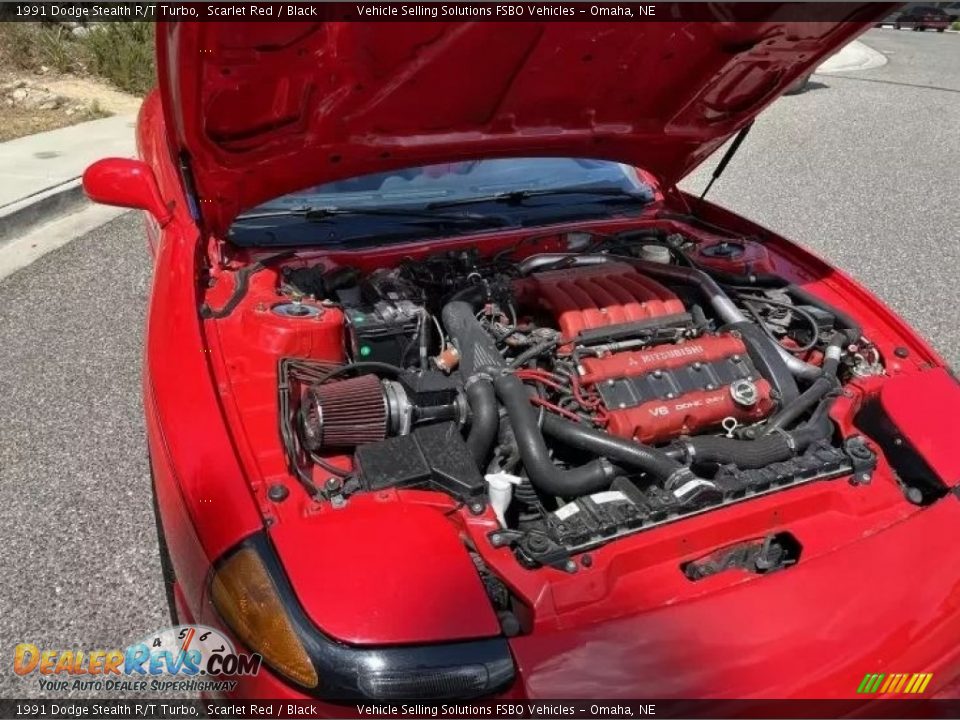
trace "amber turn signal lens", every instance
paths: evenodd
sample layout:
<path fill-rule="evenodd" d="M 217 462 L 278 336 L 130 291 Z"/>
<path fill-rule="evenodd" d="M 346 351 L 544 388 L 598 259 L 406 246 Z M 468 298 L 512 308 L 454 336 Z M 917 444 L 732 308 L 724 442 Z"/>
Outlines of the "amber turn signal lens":
<path fill-rule="evenodd" d="M 248 647 L 262 656 L 267 664 L 290 679 L 304 687 L 313 688 L 318 685 L 318 676 L 285 611 L 277 591 L 260 557 L 252 547 L 244 547 L 227 559 L 215 573 L 211 586 L 212 600 L 217 610 L 229 626 Z"/>

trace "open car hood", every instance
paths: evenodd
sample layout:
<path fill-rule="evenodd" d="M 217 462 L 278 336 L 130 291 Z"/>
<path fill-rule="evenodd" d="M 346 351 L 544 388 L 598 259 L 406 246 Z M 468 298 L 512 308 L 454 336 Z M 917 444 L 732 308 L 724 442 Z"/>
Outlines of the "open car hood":
<path fill-rule="evenodd" d="M 616 160 L 649 170 L 665 185 L 673 185 L 804 74 L 891 9 L 888 4 L 831 4 L 831 22 L 796 21 L 812 13 L 797 3 L 657 5 L 657 15 L 670 14 L 670 22 L 319 22 L 219 22 L 158 24 L 157 32 L 159 84 L 172 151 L 189 165 L 202 218 L 207 229 L 222 234 L 237 214 L 269 199 L 337 179 L 397 168 L 470 159 L 512 156 L 566 156 Z M 765 21 L 737 22 L 746 12 Z M 707 8 L 717 22 L 699 20 Z M 683 20 L 696 9 L 698 20 Z"/>

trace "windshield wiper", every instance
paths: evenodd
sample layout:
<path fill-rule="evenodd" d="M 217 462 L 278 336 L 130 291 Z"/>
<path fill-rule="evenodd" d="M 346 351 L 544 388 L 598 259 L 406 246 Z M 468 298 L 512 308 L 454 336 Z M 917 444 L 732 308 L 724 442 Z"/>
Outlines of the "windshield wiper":
<path fill-rule="evenodd" d="M 442 224 L 463 224 L 499 227 L 510 223 L 507 219 L 499 216 L 479 213 L 460 212 L 456 213 L 436 213 L 428 206 L 424 209 L 379 207 L 359 208 L 309 207 L 246 214 L 238 216 L 236 220 L 245 220 L 278 217 L 301 217 L 308 221 L 321 221 L 331 218 L 347 216 L 352 217 L 378 217 L 411 218 L 419 223 Z"/>
<path fill-rule="evenodd" d="M 653 198 L 648 191 L 606 187 L 595 188 L 585 187 L 567 187 L 563 188 L 507 191 L 486 196 L 445 201 L 436 201 L 427 205 L 427 209 L 438 209 L 473 204 L 480 204 L 490 202 L 511 205 L 520 205 L 525 201 L 532 198 L 571 195 L 595 196 L 601 199 L 591 202 L 637 202 L 645 204 L 650 202 Z"/>

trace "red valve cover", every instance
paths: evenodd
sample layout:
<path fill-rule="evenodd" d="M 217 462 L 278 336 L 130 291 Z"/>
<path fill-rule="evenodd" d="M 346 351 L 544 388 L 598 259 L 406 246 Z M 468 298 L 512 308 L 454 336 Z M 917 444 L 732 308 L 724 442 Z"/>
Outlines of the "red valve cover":
<path fill-rule="evenodd" d="M 767 416 L 775 407 L 770 384 L 762 378 L 750 360 L 742 340 L 733 334 L 705 335 L 679 344 L 661 345 L 638 351 L 627 351 L 600 358 L 583 358 L 584 384 L 595 384 L 609 412 L 608 429 L 611 433 L 643 442 L 663 441 L 684 434 L 690 434 L 719 425 L 724 418 L 731 417 L 741 422 L 755 422 Z M 732 385 L 742 380 L 755 387 L 755 399 L 747 404 L 736 401 Z"/>
<path fill-rule="evenodd" d="M 707 335 L 678 344 L 659 345 L 643 350 L 618 352 L 602 357 L 581 359 L 583 384 L 597 387 L 607 409 L 610 433 L 644 442 L 657 442 L 719 426 L 724 418 L 733 417 L 740 422 L 761 420 L 775 408 L 770 385 L 756 370 L 740 337 L 732 334 Z M 515 289 L 522 305 L 536 305 L 552 313 L 566 341 L 586 330 L 685 313 L 686 307 L 672 291 L 622 262 L 546 271 L 517 282 Z M 747 381 L 755 386 L 755 401 L 748 404 L 735 400 L 731 386 L 738 381 Z"/>
<path fill-rule="evenodd" d="M 554 316 L 565 339 L 573 339 L 582 331 L 610 325 L 615 325 L 686 312 L 683 304 L 673 292 L 659 283 L 636 272 L 629 264 L 609 263 L 598 265 L 539 272 L 517 283 L 514 288 L 522 305 L 535 304 L 550 311 Z"/>

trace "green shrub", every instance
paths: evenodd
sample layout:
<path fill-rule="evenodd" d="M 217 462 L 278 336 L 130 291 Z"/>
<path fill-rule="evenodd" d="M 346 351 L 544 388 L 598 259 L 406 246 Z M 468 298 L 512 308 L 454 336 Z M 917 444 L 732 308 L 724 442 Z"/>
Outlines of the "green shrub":
<path fill-rule="evenodd" d="M 960 20 L 957 20 L 952 23 L 952 29 L 958 31 L 960 31 Z"/>
<path fill-rule="evenodd" d="M 70 31 L 61 25 L 17 22 L 0 22 L 0 61 L 4 65 L 37 72 L 42 66 L 61 72 L 83 72 L 85 50 L 75 39 Z"/>
<path fill-rule="evenodd" d="M 121 89 L 134 94 L 143 95 L 156 84 L 154 49 L 154 22 L 118 22 L 91 26 L 89 32 L 80 38 L 81 44 L 85 47 L 91 72 L 108 80 Z"/>

